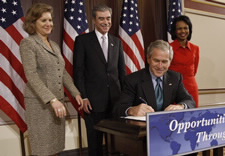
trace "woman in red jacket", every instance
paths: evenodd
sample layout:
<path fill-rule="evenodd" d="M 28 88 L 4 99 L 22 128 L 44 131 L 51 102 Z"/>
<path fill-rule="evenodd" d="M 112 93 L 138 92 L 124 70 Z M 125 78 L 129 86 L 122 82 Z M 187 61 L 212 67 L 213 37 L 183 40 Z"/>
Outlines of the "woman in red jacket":
<path fill-rule="evenodd" d="M 170 31 L 173 40 L 175 40 L 171 43 L 171 47 L 172 45 L 174 51 L 174 55 L 173 59 L 171 63 L 170 69 L 179 72 L 183 75 L 183 82 L 185 86 L 188 91 L 193 97 L 196 103 L 197 108 L 199 105 L 198 89 L 198 85 L 195 77 L 198 69 L 199 61 L 199 55 L 200 51 L 199 46 L 196 45 L 190 42 L 191 37 L 192 33 L 192 24 L 189 18 L 190 17 L 184 16 L 183 15 L 176 18 L 175 19 L 171 27 L 171 33 Z"/>

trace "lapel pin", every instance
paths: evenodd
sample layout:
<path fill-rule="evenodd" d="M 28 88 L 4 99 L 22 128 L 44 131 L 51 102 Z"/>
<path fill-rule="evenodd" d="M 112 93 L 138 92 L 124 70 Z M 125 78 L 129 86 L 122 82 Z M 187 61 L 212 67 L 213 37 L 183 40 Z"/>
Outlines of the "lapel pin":
<path fill-rule="evenodd" d="M 169 83 L 169 86 L 173 85 L 171 84 L 173 83 Z"/>
<path fill-rule="evenodd" d="M 111 42 L 111 46 L 114 46 L 113 42 L 112 44 Z"/>

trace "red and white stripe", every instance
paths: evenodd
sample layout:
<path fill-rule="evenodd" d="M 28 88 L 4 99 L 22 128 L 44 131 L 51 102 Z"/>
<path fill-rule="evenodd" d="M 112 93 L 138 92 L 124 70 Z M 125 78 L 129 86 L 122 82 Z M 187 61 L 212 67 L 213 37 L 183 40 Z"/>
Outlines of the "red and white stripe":
<path fill-rule="evenodd" d="M 124 55 L 127 72 L 129 74 L 133 72 L 137 71 L 145 67 L 145 56 L 144 49 L 143 38 L 140 30 L 135 33 L 134 35 L 130 36 L 124 30 L 120 25 L 119 27 L 119 35 L 121 40 L 122 40 L 124 51 Z"/>
<path fill-rule="evenodd" d="M 63 48 L 63 54 L 66 64 L 66 69 L 71 76 L 73 76 L 73 57 L 74 45 L 76 36 L 80 35 L 77 32 L 65 18 L 64 19 L 64 31 Z M 87 28 L 84 33 L 90 32 L 89 31 Z"/>
<path fill-rule="evenodd" d="M 4 29 L 0 27 L 0 68 L 0 94 L 1 92 L 0 101 L 0 109 L 1 109 L 15 122 L 22 132 L 24 132 L 27 130 L 27 126 L 25 122 L 25 118 L 24 115 L 25 111 L 24 98 L 24 90 L 26 82 L 26 81 L 20 55 L 19 48 L 20 41 L 24 38 L 28 36 L 26 32 L 23 30 L 22 26 L 23 22 L 22 19 L 18 19 L 15 23 L 6 29 Z"/>
<path fill-rule="evenodd" d="M 63 46 L 63 55 L 65 62 L 66 69 L 68 73 L 69 73 L 72 78 L 73 76 L 73 59 L 74 45 L 76 36 L 80 35 L 77 32 L 66 19 L 65 17 L 64 19 L 64 36 L 63 43 L 62 48 Z M 69 98 L 71 102 L 77 111 L 83 116 L 83 112 L 82 111 L 78 111 L 79 106 L 72 96 L 70 92 L 65 88 L 64 89 L 66 94 Z M 90 32 L 89 31 L 87 28 L 84 33 Z"/>

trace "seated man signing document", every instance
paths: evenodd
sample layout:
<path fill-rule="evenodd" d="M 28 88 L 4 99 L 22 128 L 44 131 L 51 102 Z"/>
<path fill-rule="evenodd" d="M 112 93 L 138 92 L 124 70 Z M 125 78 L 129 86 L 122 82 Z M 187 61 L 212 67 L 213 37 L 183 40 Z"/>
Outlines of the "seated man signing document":
<path fill-rule="evenodd" d="M 117 116 L 145 116 L 149 112 L 164 111 L 179 110 L 191 108 L 195 108 L 196 105 L 191 95 L 187 91 L 184 87 L 181 74 L 174 71 L 168 70 L 173 57 L 173 51 L 170 45 L 166 42 L 162 40 L 157 40 L 151 43 L 147 50 L 147 57 L 148 67 L 132 74 L 128 75 L 124 81 L 124 87 L 119 101 L 114 110 Z"/>

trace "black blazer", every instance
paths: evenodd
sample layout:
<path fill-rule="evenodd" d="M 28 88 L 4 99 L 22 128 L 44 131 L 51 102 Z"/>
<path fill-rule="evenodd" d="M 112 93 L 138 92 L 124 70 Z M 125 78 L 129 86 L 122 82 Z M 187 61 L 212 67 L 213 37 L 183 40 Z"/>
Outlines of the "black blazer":
<path fill-rule="evenodd" d="M 114 101 L 118 99 L 121 91 L 121 84 L 125 76 L 125 67 L 123 51 L 122 42 L 117 38 L 109 34 L 108 35 L 108 62 L 106 62 L 102 49 L 96 35 L 94 31 L 89 33 L 78 36 L 75 41 L 74 58 L 74 80 L 75 84 L 81 93 L 83 98 L 88 98 L 90 101 L 94 112 L 102 112 L 106 110 L 108 106 L 109 101 L 114 104 Z"/>
<path fill-rule="evenodd" d="M 155 94 L 153 85 L 151 75 L 148 68 L 146 68 L 141 70 L 127 76 L 124 81 L 124 88 L 121 95 L 120 99 L 116 106 L 115 110 L 114 110 L 117 116 L 125 116 L 125 111 L 130 107 L 139 105 L 139 104 L 144 102 L 140 100 L 140 97 L 144 99 L 147 103 L 149 105 L 155 110 L 157 110 L 157 107 Z M 184 87 L 181 74 L 176 72 L 172 71 L 169 70 L 163 77 L 163 92 L 164 96 L 163 109 L 164 109 L 171 104 L 179 103 L 180 104 L 184 103 L 187 104 L 188 108 L 194 108 L 196 105 L 192 97 L 187 91 Z"/>

